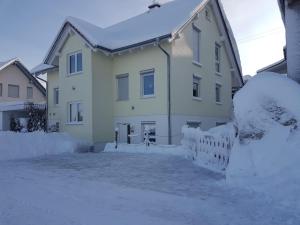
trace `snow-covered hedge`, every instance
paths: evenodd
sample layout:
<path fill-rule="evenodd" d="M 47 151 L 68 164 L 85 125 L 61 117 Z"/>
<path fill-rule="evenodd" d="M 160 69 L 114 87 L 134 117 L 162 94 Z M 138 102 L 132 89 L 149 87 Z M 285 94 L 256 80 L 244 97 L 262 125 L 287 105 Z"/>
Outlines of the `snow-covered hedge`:
<path fill-rule="evenodd" d="M 28 158 L 35 157 L 44 155 L 57 154 L 78 151 L 82 148 L 87 147 L 85 143 L 79 142 L 69 136 L 70 135 L 59 133 L 48 133 L 40 132 L 26 133 L 4 132 L 0 132 L 0 160 L 6 160 Z"/>

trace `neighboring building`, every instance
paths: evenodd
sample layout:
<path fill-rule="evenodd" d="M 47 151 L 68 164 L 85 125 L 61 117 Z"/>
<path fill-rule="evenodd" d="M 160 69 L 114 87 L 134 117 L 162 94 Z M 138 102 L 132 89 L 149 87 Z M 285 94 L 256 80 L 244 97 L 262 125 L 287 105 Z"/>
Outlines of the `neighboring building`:
<path fill-rule="evenodd" d="M 102 28 L 76 18 L 70 17 L 66 19 L 42 64 L 32 71 L 35 75 L 48 70 L 48 88 L 49 123 L 54 124 L 59 123 L 60 130 L 89 141 L 95 146 L 101 148 L 107 142 L 113 141 L 115 127 L 119 127 L 121 141 L 125 142 L 127 134 L 127 124 L 130 124 L 130 130 L 133 144 L 143 141 L 143 131 L 146 125 L 150 127 L 151 140 L 157 143 L 170 144 L 179 144 L 181 137 L 181 127 L 186 124 L 193 127 L 199 126 L 203 129 L 207 129 L 230 120 L 232 112 L 232 89 L 236 90 L 243 85 L 240 61 L 234 37 L 222 7 L 218 0 L 177 0 L 162 5 L 155 3 L 149 7 L 147 12 L 122 22 L 106 28 Z"/>
<path fill-rule="evenodd" d="M 46 100 L 46 91 L 45 89 L 17 58 L 4 62 L 0 62 L 0 131 L 5 131 L 10 130 L 10 118 L 25 118 L 29 116 L 26 113 L 26 107 L 30 104 L 45 104 Z"/>
<path fill-rule="evenodd" d="M 283 21 L 285 26 L 286 32 L 286 47 L 284 50 L 284 59 L 281 60 L 271 65 L 257 71 L 258 73 L 266 71 L 279 73 L 282 74 L 286 74 L 292 79 L 300 83 L 300 25 L 299 27 L 300 21 L 300 0 L 278 0 L 279 5 Z"/>
<path fill-rule="evenodd" d="M 286 59 L 281 59 L 283 60 L 279 60 L 279 61 L 272 64 L 261 69 L 257 71 L 257 73 L 268 72 L 272 72 L 282 74 L 287 74 L 287 64 Z"/>

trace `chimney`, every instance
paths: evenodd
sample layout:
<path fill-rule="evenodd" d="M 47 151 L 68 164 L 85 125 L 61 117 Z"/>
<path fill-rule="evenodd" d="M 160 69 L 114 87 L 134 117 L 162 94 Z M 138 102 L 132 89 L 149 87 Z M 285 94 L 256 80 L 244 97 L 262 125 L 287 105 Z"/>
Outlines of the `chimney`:
<path fill-rule="evenodd" d="M 152 4 L 148 6 L 149 10 L 151 10 L 155 8 L 160 8 L 161 6 L 161 5 L 157 0 L 153 0 Z"/>

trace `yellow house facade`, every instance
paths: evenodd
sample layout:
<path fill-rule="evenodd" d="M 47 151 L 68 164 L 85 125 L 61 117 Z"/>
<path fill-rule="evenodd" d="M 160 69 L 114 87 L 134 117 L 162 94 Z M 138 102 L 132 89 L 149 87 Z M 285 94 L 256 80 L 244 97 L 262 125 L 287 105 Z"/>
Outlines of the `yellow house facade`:
<path fill-rule="evenodd" d="M 104 29 L 75 18 L 68 18 L 64 23 L 48 53 L 43 63 L 48 65 L 46 70 L 35 69 L 34 73 L 47 72 L 48 78 L 48 118 L 49 124 L 59 124 L 60 131 L 67 132 L 78 138 L 88 141 L 96 148 L 102 149 L 105 143 L 114 141 L 115 128 L 118 128 L 120 142 L 128 142 L 128 134 L 131 143 L 141 143 L 144 139 L 144 130 L 146 126 L 150 128 L 151 141 L 162 144 L 179 144 L 181 137 L 181 126 L 186 125 L 208 129 L 230 120 L 232 109 L 232 88 L 237 89 L 243 85 L 239 58 L 235 42 L 221 5 L 218 0 L 176 0 L 162 5 L 156 3 L 150 6 L 148 11 L 138 16 Z"/>

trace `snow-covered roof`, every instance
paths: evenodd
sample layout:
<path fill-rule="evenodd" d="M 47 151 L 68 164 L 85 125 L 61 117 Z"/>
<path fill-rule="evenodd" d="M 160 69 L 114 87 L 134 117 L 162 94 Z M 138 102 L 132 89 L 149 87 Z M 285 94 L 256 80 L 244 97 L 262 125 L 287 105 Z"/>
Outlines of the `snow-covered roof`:
<path fill-rule="evenodd" d="M 219 9 L 228 37 L 239 72 L 240 76 L 242 73 L 240 60 L 236 43 L 233 34 L 221 3 L 219 0 L 175 0 L 149 10 L 141 14 L 111 26 L 103 28 L 80 19 L 73 17 L 67 17 L 53 43 L 44 60 L 43 64 L 53 64 L 51 58 L 55 54 L 60 39 L 64 37 L 65 28 L 69 25 L 74 30 L 93 48 L 102 50 L 111 53 L 122 51 L 130 48 L 155 42 L 158 40 L 168 39 L 174 37 L 195 15 L 202 8 L 209 2 L 216 2 L 217 6 Z"/>
<path fill-rule="evenodd" d="M 0 62 L 0 71 L 12 64 L 16 62 L 17 61 L 21 61 L 17 58 L 12 58 L 12 59 L 2 62 Z"/>
<path fill-rule="evenodd" d="M 101 28 L 97 26 L 77 18 L 72 17 L 68 17 L 65 22 L 69 22 L 74 26 L 95 46 L 101 46 L 113 50 L 139 43 L 159 37 L 169 35 L 176 31 L 193 15 L 195 10 L 199 5 L 199 4 L 208 2 L 208 0 L 176 0 L 161 5 L 161 7 L 148 10 L 146 12 L 111 26 L 105 28 Z"/>
<path fill-rule="evenodd" d="M 55 66 L 47 64 L 42 63 L 38 65 L 32 69 L 31 69 L 30 73 L 33 74 L 39 74 L 47 71 L 51 69 L 55 68 Z"/>

